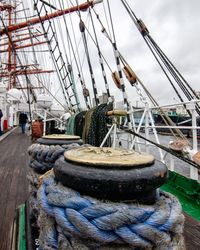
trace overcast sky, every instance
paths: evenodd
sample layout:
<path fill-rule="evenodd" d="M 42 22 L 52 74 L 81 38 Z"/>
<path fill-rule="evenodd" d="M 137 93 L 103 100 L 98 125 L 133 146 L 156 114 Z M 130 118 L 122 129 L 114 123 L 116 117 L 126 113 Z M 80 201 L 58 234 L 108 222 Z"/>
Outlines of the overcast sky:
<path fill-rule="evenodd" d="M 152 1 L 146 0 L 126 0 L 132 8 L 137 17 L 142 19 L 146 25 L 152 37 L 166 54 L 185 78 L 196 91 L 200 90 L 199 80 L 200 76 L 200 27 L 200 0 L 156 0 Z M 150 52 L 142 37 L 128 15 L 120 0 L 110 0 L 112 14 L 118 48 L 119 50 L 157 101 L 161 104 L 175 103 L 178 98 Z M 92 44 L 89 49 L 96 80 L 99 92 L 99 96 L 105 90 L 96 51 Z M 112 48 L 108 41 L 100 32 L 101 28 L 100 26 L 96 28 L 99 36 L 102 52 L 111 65 L 113 71 L 117 69 L 114 60 Z M 139 99 L 133 87 L 126 81 L 126 87 L 129 99 L 134 106 Z M 118 101 L 122 99 L 122 95 L 112 82 L 109 71 L 107 71 L 111 93 L 115 96 Z M 88 87 L 92 92 L 90 75 L 87 67 L 87 63 L 85 59 L 84 68 L 84 76 Z M 95 9 L 103 18 L 103 4 L 95 5 Z M 82 13 L 83 20 L 86 20 L 87 13 Z M 59 2 L 53 0 L 48 2 L 55 4 Z M 77 19 L 77 15 L 73 13 L 72 18 Z M 78 92 L 81 93 L 81 88 L 78 84 Z M 77 30 L 77 35 L 80 39 L 80 32 Z M 24 0 L 24 2 L 28 2 L 30 7 L 30 0 Z M 75 26 L 78 29 L 78 21 L 76 21 Z"/>
<path fill-rule="evenodd" d="M 154 0 L 156 1 L 143 0 L 129 1 L 128 1 L 138 18 L 141 18 L 149 29 L 151 35 L 161 48 L 171 60 L 177 68 L 191 85 L 196 90 L 200 90 L 200 82 L 199 84 L 200 70 L 200 19 L 199 15 L 200 9 L 200 1 L 196 0 L 186 1 L 188 0 Z M 120 19 L 115 18 L 115 24 L 120 25 L 121 32 L 116 36 L 121 50 L 145 85 L 157 100 L 162 104 L 166 104 L 170 102 L 174 102 L 173 98 L 177 98 L 172 88 L 162 73 L 149 50 L 134 25 L 130 20 L 122 6 L 117 4 L 113 6 L 119 13 Z M 119 1 L 111 1 L 118 3 Z"/>

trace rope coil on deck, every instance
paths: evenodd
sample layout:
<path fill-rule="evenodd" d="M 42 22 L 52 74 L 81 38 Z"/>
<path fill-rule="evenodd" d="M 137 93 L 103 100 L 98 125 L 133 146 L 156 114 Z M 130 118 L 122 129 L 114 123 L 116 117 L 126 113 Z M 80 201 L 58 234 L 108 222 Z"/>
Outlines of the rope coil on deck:
<path fill-rule="evenodd" d="M 80 145 L 76 143 L 74 143 L 67 145 L 61 145 L 63 146 L 57 145 L 45 145 L 37 143 L 33 144 L 28 148 L 28 152 L 30 156 L 29 167 L 30 167 L 27 176 L 29 183 L 29 191 L 30 195 L 29 198 L 30 214 L 33 220 L 37 220 L 38 216 L 38 210 L 37 193 L 39 182 L 39 177 L 44 173 L 48 171 L 53 168 L 56 160 L 64 154 L 64 152 L 73 148 L 80 147 Z"/>
<path fill-rule="evenodd" d="M 106 201 L 102 201 L 86 196 L 82 196 L 73 190 L 63 186 L 54 179 L 54 174 L 52 173 L 44 177 L 41 187 L 39 188 L 37 197 L 41 211 L 55 220 L 56 224 L 68 240 L 75 238 L 85 242 L 85 246 L 89 247 L 94 246 L 98 247 L 116 244 L 119 246 L 127 246 L 131 249 L 139 248 L 142 249 L 181 249 L 179 248 L 174 248 L 178 243 L 182 233 L 184 217 L 181 213 L 181 206 L 175 197 L 167 193 L 161 192 L 158 196 L 157 202 L 153 205 L 140 205 L 133 203 L 113 203 Z M 56 231 L 53 234 L 51 226 L 50 234 L 56 237 L 50 237 L 46 235 L 48 239 L 48 245 L 51 245 L 53 250 L 57 248 L 56 243 L 58 240 Z M 107 249 L 113 249 L 111 247 Z"/>
<path fill-rule="evenodd" d="M 34 144 L 33 144 L 28 148 L 28 152 L 31 157 L 29 164 L 29 166 L 35 170 L 35 171 L 40 173 L 44 173 L 49 170 L 53 168 L 54 166 L 55 161 L 62 155 L 63 155 L 66 150 L 69 150 L 73 148 L 79 147 L 79 144 L 75 143 L 74 143 L 67 145 L 61 145 L 63 146 L 57 145 L 44 145 L 36 143 Z"/>

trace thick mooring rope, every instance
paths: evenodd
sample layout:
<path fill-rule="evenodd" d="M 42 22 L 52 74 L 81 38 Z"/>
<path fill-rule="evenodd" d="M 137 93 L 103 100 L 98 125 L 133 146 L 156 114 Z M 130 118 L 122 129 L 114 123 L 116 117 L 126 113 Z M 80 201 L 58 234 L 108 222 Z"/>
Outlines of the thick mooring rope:
<path fill-rule="evenodd" d="M 183 228 L 183 224 L 184 218 L 181 212 L 181 206 L 175 197 L 167 193 L 161 192 L 158 196 L 157 202 L 153 205 L 141 205 L 133 203 L 114 203 L 98 200 L 90 197 L 82 196 L 75 191 L 63 186 L 58 182 L 55 181 L 53 172 L 43 178 L 43 182 L 38 191 L 38 202 L 42 212 L 55 220 L 56 224 L 62 231 L 62 232 L 69 241 L 74 238 L 85 242 L 85 246 L 91 247 L 92 245 L 98 247 L 115 244 L 123 246 L 125 245 L 130 247 L 130 249 L 158 249 L 163 250 L 168 249 L 181 249 L 176 247 L 181 236 Z M 46 236 L 49 241 L 48 245 L 52 245 L 52 249 L 57 249 L 55 243 L 58 242 L 58 233 L 52 231 L 52 226 L 50 232 L 53 237 Z"/>
<path fill-rule="evenodd" d="M 29 167 L 30 167 L 27 176 L 27 178 L 29 182 L 29 195 L 30 193 L 29 200 L 30 216 L 33 221 L 36 221 L 38 217 L 38 211 L 37 192 L 39 184 L 39 178 L 41 175 L 54 167 L 54 164 L 57 159 L 64 154 L 64 152 L 71 149 L 76 147 L 80 147 L 80 145 L 76 143 L 71 143 L 73 144 L 58 146 L 60 145 L 50 145 L 52 146 L 35 143 L 36 144 L 32 144 L 28 149 L 28 152 L 30 156 Z"/>
<path fill-rule="evenodd" d="M 43 173 L 53 168 L 54 166 L 55 161 L 67 150 L 69 150 L 73 148 L 79 147 L 80 145 L 76 143 L 74 143 L 67 145 L 61 145 L 63 146 L 58 145 L 54 145 L 48 146 L 50 145 L 44 145 L 36 143 L 34 144 L 33 144 L 28 148 L 28 152 L 31 157 L 30 159 L 29 166 L 35 170 L 37 172 L 43 172 Z"/>

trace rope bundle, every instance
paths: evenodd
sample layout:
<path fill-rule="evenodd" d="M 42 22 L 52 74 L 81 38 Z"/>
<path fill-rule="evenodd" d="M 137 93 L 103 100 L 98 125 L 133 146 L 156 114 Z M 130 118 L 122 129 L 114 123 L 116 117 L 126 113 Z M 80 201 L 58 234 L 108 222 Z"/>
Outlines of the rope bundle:
<path fill-rule="evenodd" d="M 41 174 L 46 172 L 54 167 L 54 164 L 57 159 L 61 156 L 62 156 L 64 152 L 71 149 L 75 147 L 79 147 L 79 145 L 75 143 L 74 143 L 67 145 L 61 145 L 63 146 L 55 145 L 57 146 L 51 145 L 51 146 L 36 143 L 32 145 L 28 148 L 28 152 L 30 156 L 29 167 L 30 167 L 27 176 L 29 183 L 29 192 L 30 194 L 29 199 L 30 215 L 34 225 L 36 225 L 36 221 L 38 217 L 38 210 L 37 193 L 39 182 L 39 178 Z"/>
<path fill-rule="evenodd" d="M 29 164 L 29 166 L 35 170 L 35 171 L 40 173 L 44 173 L 54 167 L 54 164 L 55 162 L 65 151 L 80 146 L 76 143 L 74 143 L 67 145 L 61 145 L 63 146 L 58 145 L 54 145 L 48 146 L 50 145 L 44 145 L 36 143 L 37 144 L 33 144 L 28 148 L 28 152 L 31 157 Z"/>
<path fill-rule="evenodd" d="M 30 211 L 29 211 L 31 219 L 35 227 L 36 225 L 37 227 L 36 223 L 37 225 L 36 221 L 38 217 L 38 208 L 37 197 L 37 193 L 39 181 L 40 174 L 36 173 L 33 169 L 29 168 L 28 172 L 27 177 L 29 184 L 29 207 Z"/>
<path fill-rule="evenodd" d="M 53 173 L 45 177 L 41 186 L 38 191 L 38 202 L 42 212 L 55 220 L 56 224 L 68 240 L 75 239 L 79 240 L 89 247 L 100 247 L 117 244 L 122 249 L 126 249 L 122 246 L 130 247 L 127 249 L 133 249 L 137 248 L 142 249 L 181 249 L 176 247 L 180 242 L 184 219 L 181 213 L 181 207 L 176 198 L 171 195 L 162 192 L 158 197 L 157 202 L 153 205 L 141 205 L 135 204 L 103 202 L 89 197 L 82 197 L 75 191 L 63 186 L 55 181 Z M 51 234 L 56 237 L 48 237 L 48 244 L 54 249 L 58 246 L 58 233 L 52 231 L 51 226 Z M 57 242 L 57 246 L 54 243 Z M 108 249 L 112 249 L 110 246 Z"/>

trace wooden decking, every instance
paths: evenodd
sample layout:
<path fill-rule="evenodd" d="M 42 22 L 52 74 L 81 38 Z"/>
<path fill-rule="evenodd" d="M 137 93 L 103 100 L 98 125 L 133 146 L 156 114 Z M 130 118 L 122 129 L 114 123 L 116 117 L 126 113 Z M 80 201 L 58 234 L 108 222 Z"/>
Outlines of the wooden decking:
<path fill-rule="evenodd" d="M 26 135 L 20 133 L 20 130 L 16 129 L 6 138 L 0 142 L 0 250 L 10 250 L 11 246 L 12 226 L 13 221 L 15 214 L 15 208 L 20 204 L 25 202 L 28 196 L 28 185 L 27 181 L 26 176 L 28 165 L 28 161 L 27 148 L 31 143 L 30 138 Z M 184 233 L 186 246 L 186 250 L 196 250 L 200 249 L 200 223 L 185 215 L 186 217 Z"/>
<path fill-rule="evenodd" d="M 185 240 L 186 249 L 189 250 L 199 250 L 200 248 L 200 221 L 198 222 L 186 214 L 184 214 L 185 216 L 184 236 Z"/>
<path fill-rule="evenodd" d="M 11 246 L 12 226 L 13 221 L 15 214 L 15 208 L 19 206 L 22 203 L 24 203 L 28 196 L 28 185 L 27 181 L 26 176 L 28 165 L 28 161 L 27 148 L 31 143 L 30 138 L 26 135 L 21 133 L 19 129 L 15 129 L 10 135 L 0 142 L 0 250 L 10 250 Z"/>

